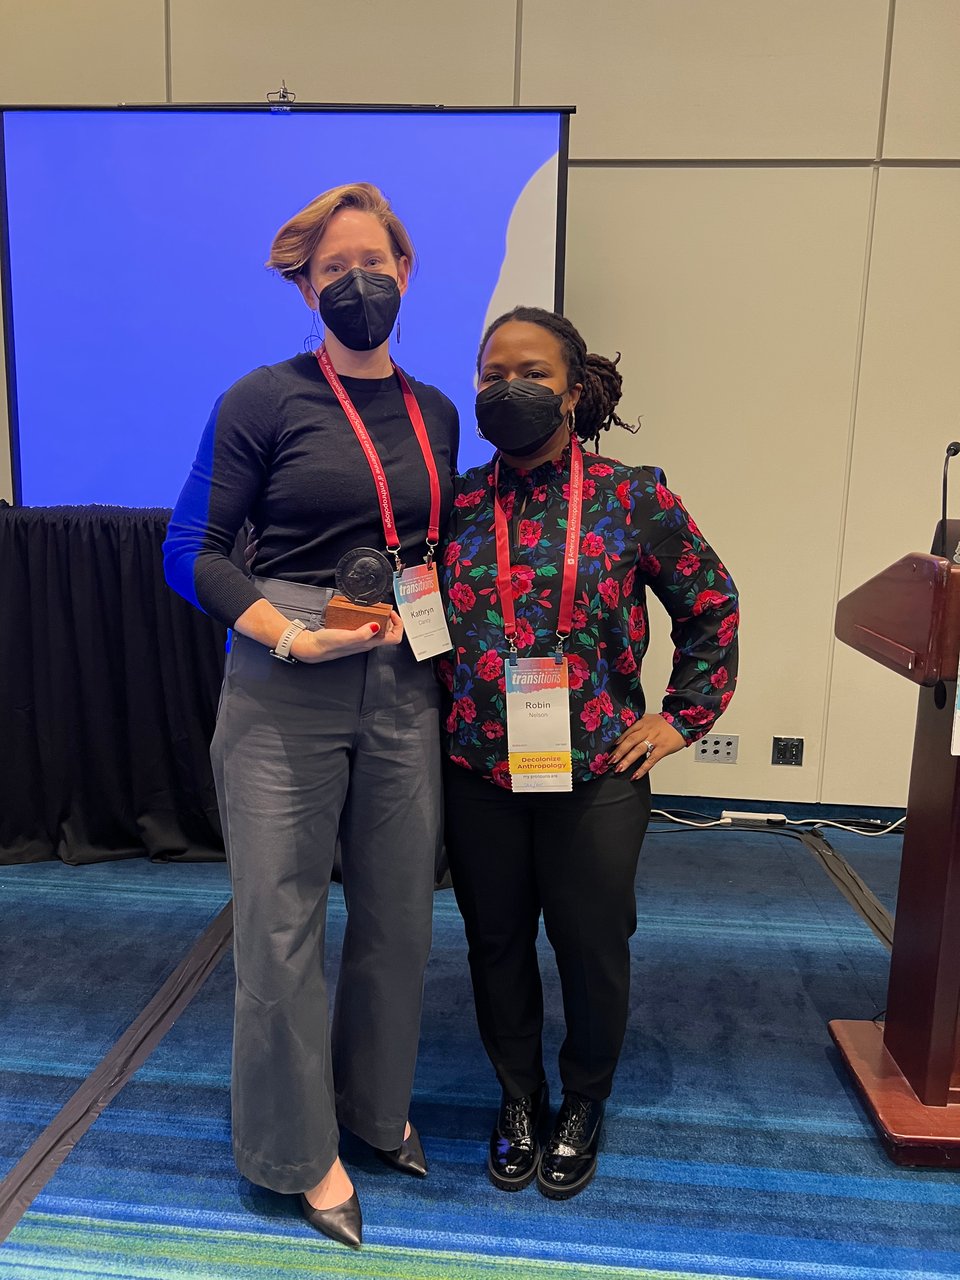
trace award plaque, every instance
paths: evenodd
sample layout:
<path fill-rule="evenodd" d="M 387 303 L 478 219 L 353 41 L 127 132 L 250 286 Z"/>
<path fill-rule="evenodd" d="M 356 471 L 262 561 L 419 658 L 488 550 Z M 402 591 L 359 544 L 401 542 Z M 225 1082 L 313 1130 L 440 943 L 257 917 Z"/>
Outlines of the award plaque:
<path fill-rule="evenodd" d="M 387 557 L 377 549 L 361 547 L 346 553 L 337 564 L 335 572 L 336 592 L 329 601 L 325 616 L 326 628 L 354 630 L 376 621 L 384 632 L 394 606 L 383 601 L 389 593 L 393 576 L 393 567 Z"/>

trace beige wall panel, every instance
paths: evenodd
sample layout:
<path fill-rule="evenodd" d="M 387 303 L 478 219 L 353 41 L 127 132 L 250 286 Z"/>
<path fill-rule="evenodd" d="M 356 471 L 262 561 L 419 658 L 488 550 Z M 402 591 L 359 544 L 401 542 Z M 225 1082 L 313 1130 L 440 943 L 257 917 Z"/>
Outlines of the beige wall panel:
<path fill-rule="evenodd" d="M 884 145 L 884 156 L 914 158 L 960 158 L 960 3 L 956 0 L 897 0 Z"/>
<path fill-rule="evenodd" d="M 348 5 L 327 0 L 288 0 L 282 5 L 266 5 L 257 0 L 172 0 L 172 45 L 173 97 L 180 101 L 260 101 L 284 79 L 302 102 L 371 102 L 460 105 L 508 105 L 513 101 L 516 19 L 515 0 L 490 0 L 481 6 L 463 0 L 414 0 L 401 4 L 372 0 L 353 0 Z"/>
<path fill-rule="evenodd" d="M 0 60 L 0 101 L 21 104 L 113 104 L 119 102 L 163 102 L 165 95 L 164 25 L 163 0 L 60 0 L 55 4 L 32 0 L 0 0 L 0 39 L 3 45 Z"/>
<path fill-rule="evenodd" d="M 880 178 L 841 581 L 844 594 L 909 552 L 929 549 L 940 506 L 940 476 L 945 444 L 960 437 L 960 236 L 960 172 L 953 170 L 884 170 Z M 838 644 L 831 691 L 823 796 L 826 803 L 905 804 L 917 695 L 914 685 Z M 960 514 L 960 474 L 953 475 L 951 514 Z"/>
<path fill-rule="evenodd" d="M 630 462 L 659 463 L 733 573 L 744 597 L 743 668 L 740 689 L 719 728 L 740 735 L 740 762 L 735 766 L 698 764 L 689 750 L 657 767 L 659 792 L 806 801 L 817 799 L 821 733 L 830 654 L 838 547 L 870 192 L 868 170 L 667 169 L 578 169 L 571 172 L 567 309 L 594 351 L 623 353 L 623 416 L 643 414 L 644 430 L 635 438 L 616 430 L 601 446 Z M 652 602 L 655 642 L 643 681 L 651 704 L 658 707 L 671 651 L 665 614 Z M 770 766 L 772 735 L 803 736 L 807 753 L 800 769 Z"/>
<path fill-rule="evenodd" d="M 524 0 L 521 91 L 523 104 L 575 103 L 571 155 L 588 158 L 741 157 L 873 157 L 876 148 L 888 10 L 887 0 L 674 0 L 598 0 L 586 8 L 581 0 Z"/>

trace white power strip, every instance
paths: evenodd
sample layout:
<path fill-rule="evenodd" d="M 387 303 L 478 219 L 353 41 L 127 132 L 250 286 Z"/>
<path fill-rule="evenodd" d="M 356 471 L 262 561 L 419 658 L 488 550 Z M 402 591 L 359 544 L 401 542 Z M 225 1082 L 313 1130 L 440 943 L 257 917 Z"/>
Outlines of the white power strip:
<path fill-rule="evenodd" d="M 781 825 L 787 822 L 786 815 L 780 813 L 756 812 L 746 812 L 723 810 L 720 817 L 735 823 L 746 822 L 764 825 L 773 824 Z"/>

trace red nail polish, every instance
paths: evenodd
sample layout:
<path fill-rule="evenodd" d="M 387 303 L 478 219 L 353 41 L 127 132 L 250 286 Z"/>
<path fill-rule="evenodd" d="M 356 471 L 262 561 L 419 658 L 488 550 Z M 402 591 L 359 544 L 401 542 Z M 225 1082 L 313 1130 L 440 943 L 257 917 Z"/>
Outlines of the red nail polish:
<path fill-rule="evenodd" d="M 380 625 L 376 623 L 371 624 L 372 628 L 373 634 L 379 633 L 380 629 Z"/>

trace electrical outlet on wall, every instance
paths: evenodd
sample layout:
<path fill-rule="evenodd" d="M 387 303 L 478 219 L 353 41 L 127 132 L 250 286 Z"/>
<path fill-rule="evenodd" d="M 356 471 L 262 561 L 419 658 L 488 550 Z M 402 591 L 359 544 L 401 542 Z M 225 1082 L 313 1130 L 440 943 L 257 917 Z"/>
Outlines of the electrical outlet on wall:
<path fill-rule="evenodd" d="M 695 761 L 705 763 L 717 763 L 732 764 L 737 763 L 739 736 L 731 734 L 721 735 L 705 735 L 695 743 Z"/>
<path fill-rule="evenodd" d="M 773 737 L 772 765 L 802 766 L 803 761 L 804 739 L 792 737 Z"/>

